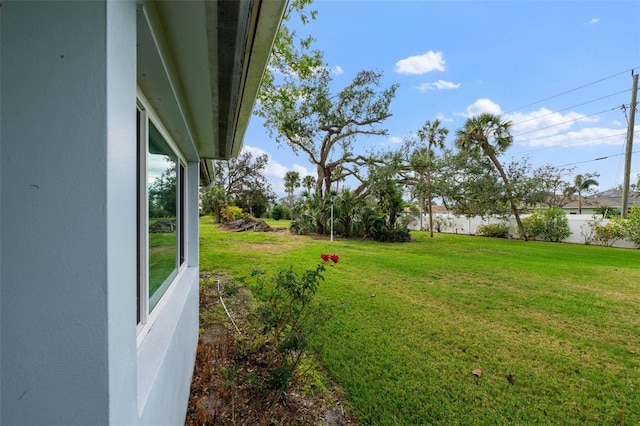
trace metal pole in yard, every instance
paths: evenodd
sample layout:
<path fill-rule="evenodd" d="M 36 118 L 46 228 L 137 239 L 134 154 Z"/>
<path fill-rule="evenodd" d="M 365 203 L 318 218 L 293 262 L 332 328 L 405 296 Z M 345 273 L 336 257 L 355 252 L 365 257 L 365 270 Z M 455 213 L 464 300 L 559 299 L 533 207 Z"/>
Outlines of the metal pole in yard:
<path fill-rule="evenodd" d="M 330 241 L 333 242 L 333 231 L 334 213 L 334 198 L 332 195 L 331 200 L 331 232 Z"/>

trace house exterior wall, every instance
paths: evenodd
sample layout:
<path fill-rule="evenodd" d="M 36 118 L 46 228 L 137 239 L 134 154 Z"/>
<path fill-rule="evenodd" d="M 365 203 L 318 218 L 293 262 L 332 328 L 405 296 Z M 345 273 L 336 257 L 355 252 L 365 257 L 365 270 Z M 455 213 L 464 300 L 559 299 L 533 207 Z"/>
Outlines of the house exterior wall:
<path fill-rule="evenodd" d="M 136 1 L 1 2 L 0 14 L 0 425 L 157 425 L 184 424 L 191 375 L 195 357 L 198 327 L 198 162 L 187 163 L 187 263 L 154 311 L 153 322 L 140 336 L 136 323 L 137 243 L 136 100 Z"/>
<path fill-rule="evenodd" d="M 1 160 L 1 277 L 1 362 L 2 424 L 86 424 L 89 419 L 96 425 L 108 422 L 108 369 L 107 347 L 108 248 L 107 149 L 109 142 L 107 112 L 106 4 L 92 2 L 53 4 L 5 1 L 2 5 L 1 40 Z"/>

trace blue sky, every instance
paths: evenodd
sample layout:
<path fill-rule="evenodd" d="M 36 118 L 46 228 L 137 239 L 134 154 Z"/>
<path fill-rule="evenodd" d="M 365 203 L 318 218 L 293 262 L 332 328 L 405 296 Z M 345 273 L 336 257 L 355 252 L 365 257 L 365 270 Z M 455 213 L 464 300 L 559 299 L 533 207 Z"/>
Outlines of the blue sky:
<path fill-rule="evenodd" d="M 450 132 L 447 145 L 452 147 L 455 132 L 469 116 L 485 112 L 499 114 L 513 124 L 514 145 L 501 157 L 503 162 L 528 156 L 534 165 L 575 167 L 574 174 L 600 172 L 600 190 L 611 188 L 622 183 L 627 120 L 621 105 L 631 103 L 632 68 L 640 74 L 640 1 L 376 1 L 316 0 L 312 7 L 318 11 L 317 20 L 296 30 L 301 34 L 312 34 L 333 73 L 334 83 L 341 88 L 347 85 L 359 70 L 372 69 L 383 71 L 383 86 L 400 85 L 391 107 L 392 116 L 383 124 L 389 131 L 389 137 L 362 137 L 356 141 L 356 151 L 394 149 L 406 137 L 415 132 L 428 120 L 440 119 Z M 288 169 L 315 176 L 315 170 L 304 156 L 295 156 L 288 147 L 278 147 L 265 130 L 260 118 L 253 116 L 245 137 L 243 149 L 269 153 L 270 159 L 266 174 L 278 196 L 284 195 L 283 176 Z M 640 171 L 640 134 L 636 132 L 631 166 L 631 183 L 637 182 Z M 638 113 L 635 129 L 640 132 L 640 117 Z"/>

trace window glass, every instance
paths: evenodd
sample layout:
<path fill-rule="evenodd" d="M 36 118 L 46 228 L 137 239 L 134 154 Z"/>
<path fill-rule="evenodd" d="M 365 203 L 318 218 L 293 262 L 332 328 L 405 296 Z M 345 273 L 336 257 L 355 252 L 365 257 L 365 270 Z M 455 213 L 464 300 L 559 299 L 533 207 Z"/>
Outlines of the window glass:
<path fill-rule="evenodd" d="M 176 220 L 178 212 L 178 172 L 179 160 L 153 123 L 149 122 L 149 134 L 147 162 L 148 220 L 148 279 L 149 311 L 151 311 L 176 275 L 178 265 L 177 260 L 178 244 Z"/>

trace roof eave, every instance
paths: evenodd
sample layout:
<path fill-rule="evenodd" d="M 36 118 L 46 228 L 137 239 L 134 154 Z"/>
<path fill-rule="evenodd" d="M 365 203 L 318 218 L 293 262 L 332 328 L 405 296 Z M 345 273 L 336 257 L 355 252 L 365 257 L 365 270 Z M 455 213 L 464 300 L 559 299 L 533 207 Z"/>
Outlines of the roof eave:
<path fill-rule="evenodd" d="M 209 159 L 227 159 L 239 153 L 268 60 L 286 5 L 285 0 L 220 1 L 198 0 L 188 2 L 166 1 L 144 1 L 138 15 L 138 84 L 189 161 L 207 161 L 206 170 L 212 170 Z"/>

